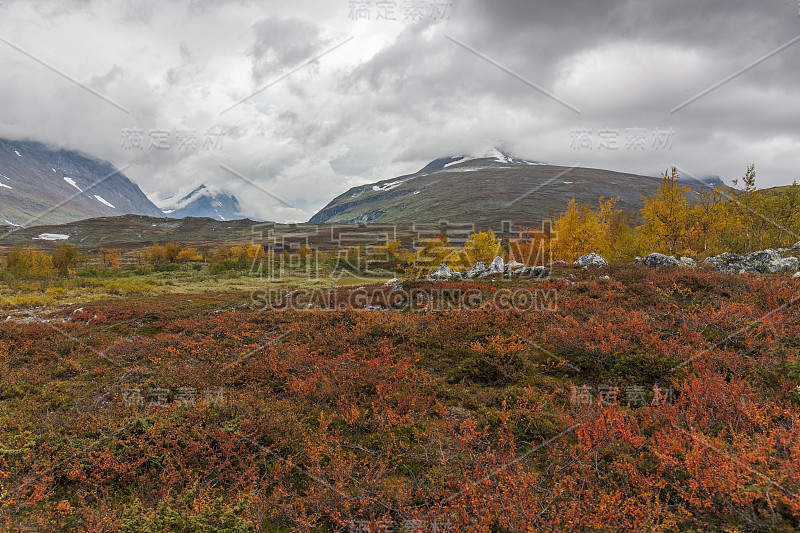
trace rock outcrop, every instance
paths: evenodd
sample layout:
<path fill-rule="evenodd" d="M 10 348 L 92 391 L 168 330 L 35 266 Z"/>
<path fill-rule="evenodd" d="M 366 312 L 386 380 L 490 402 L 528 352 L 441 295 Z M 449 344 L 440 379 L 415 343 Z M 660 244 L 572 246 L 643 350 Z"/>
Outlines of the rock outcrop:
<path fill-rule="evenodd" d="M 646 266 L 651 268 L 662 267 L 673 267 L 679 265 L 680 261 L 673 256 L 669 256 L 659 253 L 652 253 L 641 259 L 641 262 Z"/>
<path fill-rule="evenodd" d="M 496 256 L 488 267 L 479 277 L 485 277 L 496 274 L 504 274 L 505 270 L 505 266 L 504 261 L 500 256 Z"/>
<path fill-rule="evenodd" d="M 782 257 L 777 250 L 768 249 L 750 253 L 744 256 L 733 253 L 724 253 L 714 257 L 710 257 L 703 261 L 703 265 L 709 265 L 716 271 L 730 273 L 761 273 L 768 274 L 793 271 L 798 269 L 798 259 L 794 257 Z"/>
<path fill-rule="evenodd" d="M 600 255 L 596 253 L 590 253 L 580 257 L 574 264 L 580 266 L 601 266 L 608 265 L 607 260 Z"/>
<path fill-rule="evenodd" d="M 488 267 L 485 262 L 480 261 L 475 263 L 470 269 L 463 273 L 456 272 L 446 265 L 442 264 L 433 272 L 426 277 L 427 280 L 434 281 L 447 281 L 451 280 L 485 278 L 489 276 L 498 274 L 509 277 L 532 278 L 536 278 L 543 279 L 548 277 L 550 273 L 550 268 L 543 266 L 526 266 L 521 263 L 513 261 L 506 264 L 501 257 L 496 256 Z M 399 282 L 395 279 L 387 281 L 385 285 L 394 285 Z"/>
<path fill-rule="evenodd" d="M 472 266 L 464 275 L 464 279 L 470 279 L 478 277 L 486 271 L 487 267 L 486 263 L 482 261 L 479 261 L 472 265 Z"/>
<path fill-rule="evenodd" d="M 428 277 L 431 280 L 439 281 L 443 281 L 457 279 L 461 279 L 461 275 L 453 270 L 445 264 L 441 264 L 437 270 L 431 273 Z"/>

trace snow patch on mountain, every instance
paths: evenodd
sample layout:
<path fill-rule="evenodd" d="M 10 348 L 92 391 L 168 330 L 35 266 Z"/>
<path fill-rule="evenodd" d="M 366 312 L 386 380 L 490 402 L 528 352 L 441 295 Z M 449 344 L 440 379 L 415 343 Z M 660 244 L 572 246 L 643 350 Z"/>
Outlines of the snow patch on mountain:
<path fill-rule="evenodd" d="M 108 206 L 108 207 L 115 208 L 115 206 L 110 203 L 103 198 L 103 197 L 98 195 L 94 195 L 94 198 L 101 202 L 102 203 Z"/>
<path fill-rule="evenodd" d="M 374 185 L 372 188 L 373 191 L 387 191 L 392 189 L 396 187 L 413 178 L 406 178 L 408 179 L 399 180 L 391 182 L 381 185 Z"/>
<path fill-rule="evenodd" d="M 68 183 L 79 190 L 79 191 L 83 192 L 83 191 L 77 184 L 74 179 L 67 177 L 62 178 Z"/>
<path fill-rule="evenodd" d="M 6 188 L 8 189 L 12 189 L 12 187 L 7 185 L 3 183 L 0 183 L 0 187 Z"/>
<path fill-rule="evenodd" d="M 505 163 L 507 164 L 512 162 L 513 158 L 508 157 L 497 148 L 493 148 L 487 152 L 486 157 L 490 158 L 494 158 L 496 162 L 501 163 Z"/>
<path fill-rule="evenodd" d="M 471 160 L 476 158 L 473 156 L 462 156 L 461 158 L 449 163 L 445 164 L 444 167 L 445 168 Z"/>
<path fill-rule="evenodd" d="M 522 159 L 517 159 L 503 152 L 500 148 L 494 147 L 485 152 L 483 155 L 475 154 L 465 155 L 449 158 L 453 160 L 441 166 L 441 170 L 470 161 L 477 160 L 491 160 L 491 164 L 512 165 L 544 165 L 544 163 Z M 470 167 L 469 170 L 482 170 L 488 168 L 485 166 Z M 466 168 L 460 171 L 466 171 Z"/>
<path fill-rule="evenodd" d="M 65 240 L 69 240 L 69 235 L 63 234 L 46 233 L 42 233 L 37 237 L 33 237 L 34 240 L 46 240 L 50 241 Z"/>

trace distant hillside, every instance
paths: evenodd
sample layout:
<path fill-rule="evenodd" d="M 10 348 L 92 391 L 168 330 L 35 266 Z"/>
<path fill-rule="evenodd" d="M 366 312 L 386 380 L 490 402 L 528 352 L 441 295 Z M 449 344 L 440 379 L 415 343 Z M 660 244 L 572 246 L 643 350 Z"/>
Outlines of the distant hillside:
<path fill-rule="evenodd" d="M 95 250 L 99 247 L 129 249 L 138 248 L 144 245 L 174 241 L 197 246 L 215 246 L 249 243 L 254 239 L 253 230 L 255 222 L 248 219 L 221 221 L 208 218 L 188 217 L 180 220 L 165 217 L 163 214 L 159 217 L 132 215 L 86 219 L 63 224 L 34 226 L 29 228 L 5 228 L 7 233 L 0 233 L 0 252 L 16 244 L 34 244 L 38 247 L 49 248 L 61 242 L 65 242 L 79 246 L 83 250 Z"/>
<path fill-rule="evenodd" d="M 227 194 L 221 191 L 213 190 L 205 185 L 201 185 L 187 195 L 175 202 L 168 201 L 167 205 L 163 208 L 163 213 L 172 218 L 199 217 L 207 217 L 223 221 L 244 218 L 240 211 L 239 203 L 235 196 Z"/>
<path fill-rule="evenodd" d="M 653 194 L 662 178 L 588 168 L 571 168 L 514 158 L 494 149 L 482 157 L 466 156 L 437 159 L 416 173 L 352 188 L 332 201 L 310 219 L 311 223 L 375 222 L 380 223 L 449 221 L 482 223 L 506 220 L 532 224 L 566 208 L 570 199 L 575 198 L 578 203 L 597 202 L 600 197 L 619 197 L 618 207 L 629 212 L 638 212 L 642 206 L 642 196 Z M 682 180 L 687 186 L 699 190 L 708 186 L 693 180 Z"/>
<path fill-rule="evenodd" d="M 110 163 L 78 152 L 49 147 L 39 143 L 23 141 L 11 141 L 0 139 L 0 224 L 19 226 L 34 224 L 61 223 L 95 217 L 135 214 L 163 216 L 161 212 L 130 179 L 120 172 Z"/>

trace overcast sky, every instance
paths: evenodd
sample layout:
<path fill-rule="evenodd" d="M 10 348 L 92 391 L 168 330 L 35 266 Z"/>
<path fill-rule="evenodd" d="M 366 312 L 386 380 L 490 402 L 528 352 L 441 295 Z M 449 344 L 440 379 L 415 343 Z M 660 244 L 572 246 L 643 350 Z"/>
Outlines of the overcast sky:
<path fill-rule="evenodd" d="M 614 1 L 446 0 L 136 1 L 123 2 L 0 0 L 0 138 L 35 140 L 87 152 L 116 164 L 157 203 L 206 183 L 236 195 L 246 214 L 270 220 L 305 221 L 334 197 L 353 186 L 414 172 L 436 157 L 481 153 L 497 145 L 513 155 L 559 165 L 595 167 L 654 175 L 673 165 L 694 176 L 719 175 L 728 183 L 755 162 L 760 186 L 787 184 L 800 177 L 800 38 L 798 0 L 708 0 Z M 139 129 L 143 147 L 135 147 Z"/>

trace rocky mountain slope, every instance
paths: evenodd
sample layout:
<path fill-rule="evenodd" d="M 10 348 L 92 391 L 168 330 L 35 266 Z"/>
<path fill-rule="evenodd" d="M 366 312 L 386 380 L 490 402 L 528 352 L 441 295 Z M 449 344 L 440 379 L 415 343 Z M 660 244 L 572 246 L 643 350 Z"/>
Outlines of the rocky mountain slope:
<path fill-rule="evenodd" d="M 637 212 L 642 206 L 642 195 L 651 195 L 661 182 L 661 178 L 598 169 L 556 166 L 512 157 L 494 148 L 483 156 L 448 157 L 435 160 L 416 173 L 352 188 L 332 201 L 309 220 L 313 223 L 394 222 L 472 222 L 481 223 L 505 220 L 534 224 L 556 211 L 563 211 L 572 197 L 580 203 L 596 203 L 599 197 L 619 197 L 618 207 L 629 212 Z M 697 180 L 683 180 L 685 184 L 696 190 L 709 186 Z"/>
<path fill-rule="evenodd" d="M 0 225 L 23 226 L 38 224 L 55 224 L 95 217 L 135 214 L 154 216 L 163 216 L 161 212 L 135 184 L 110 163 L 78 152 L 50 147 L 36 142 L 0 140 Z"/>

